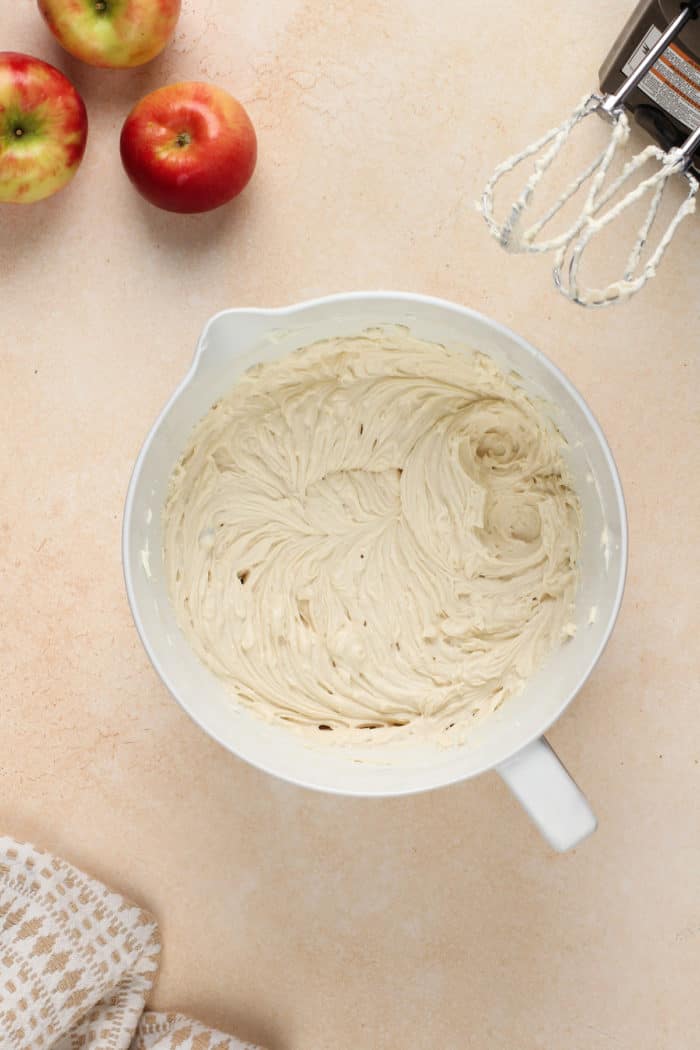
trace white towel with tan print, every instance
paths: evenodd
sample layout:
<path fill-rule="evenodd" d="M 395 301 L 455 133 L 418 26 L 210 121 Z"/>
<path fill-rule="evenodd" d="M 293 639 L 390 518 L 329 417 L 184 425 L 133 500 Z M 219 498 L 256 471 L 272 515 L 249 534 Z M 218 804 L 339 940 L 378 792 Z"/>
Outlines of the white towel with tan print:
<path fill-rule="evenodd" d="M 251 1046 L 179 1015 L 144 1012 L 145 1002 L 159 968 L 160 941 L 157 924 L 147 913 L 63 861 L 32 847 L 0 836 L 0 1050 L 177 1050 L 256 1050 Z"/>

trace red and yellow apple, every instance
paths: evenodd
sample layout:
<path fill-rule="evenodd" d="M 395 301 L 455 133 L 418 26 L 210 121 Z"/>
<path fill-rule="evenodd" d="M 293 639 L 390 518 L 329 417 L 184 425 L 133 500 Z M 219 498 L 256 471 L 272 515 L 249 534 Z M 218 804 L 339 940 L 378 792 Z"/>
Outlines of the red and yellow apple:
<path fill-rule="evenodd" d="M 36 58 L 13 52 L 0 52 L 0 202 L 31 203 L 50 196 L 68 183 L 76 173 L 84 153 L 87 136 L 87 113 L 82 99 L 70 81 L 56 68 Z"/>
<path fill-rule="evenodd" d="M 138 66 L 151 60 L 163 50 L 172 37 L 181 10 L 181 0 L 38 0 L 39 8 L 53 33 L 61 45 L 75 57 L 95 66 L 118 68 Z"/>
<path fill-rule="evenodd" d="M 239 194 L 250 180 L 256 164 L 257 144 L 255 130 L 243 106 L 224 90 L 215 86 L 197 82 L 184 82 L 162 88 L 149 94 L 136 105 L 125 121 L 121 135 L 121 155 L 126 172 L 138 191 L 151 203 L 166 210 L 187 213 L 208 211 L 226 203 Z"/>

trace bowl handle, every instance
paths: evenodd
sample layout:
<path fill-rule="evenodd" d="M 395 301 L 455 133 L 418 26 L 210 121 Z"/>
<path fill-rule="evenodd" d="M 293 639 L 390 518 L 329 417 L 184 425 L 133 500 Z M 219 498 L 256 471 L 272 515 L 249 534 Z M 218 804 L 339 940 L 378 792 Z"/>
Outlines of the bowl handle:
<path fill-rule="evenodd" d="M 528 745 L 511 758 L 497 767 L 497 771 L 552 847 L 559 852 L 563 852 L 575 846 L 595 830 L 597 826 L 597 820 L 588 802 L 545 738 L 540 737 Z"/>

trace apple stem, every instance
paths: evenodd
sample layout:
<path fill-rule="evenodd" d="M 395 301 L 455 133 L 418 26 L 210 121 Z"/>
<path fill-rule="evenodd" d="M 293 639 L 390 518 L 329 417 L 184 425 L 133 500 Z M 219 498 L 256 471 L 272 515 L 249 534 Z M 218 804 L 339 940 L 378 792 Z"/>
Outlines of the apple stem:
<path fill-rule="evenodd" d="M 19 138 L 23 136 L 24 132 L 23 128 L 19 127 L 16 127 L 14 131 L 15 136 Z"/>
<path fill-rule="evenodd" d="M 190 134 L 186 131 L 183 131 L 178 134 L 176 141 L 179 147 L 184 147 L 190 144 L 191 140 Z"/>

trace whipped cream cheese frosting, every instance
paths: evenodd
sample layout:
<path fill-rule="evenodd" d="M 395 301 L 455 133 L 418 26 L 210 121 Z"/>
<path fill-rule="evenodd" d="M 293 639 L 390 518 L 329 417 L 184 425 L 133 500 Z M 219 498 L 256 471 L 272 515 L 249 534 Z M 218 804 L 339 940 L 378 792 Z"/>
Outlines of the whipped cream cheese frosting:
<path fill-rule="evenodd" d="M 544 412 L 485 355 L 451 350 L 413 338 L 406 329 L 389 329 L 317 343 L 249 370 L 200 422 L 172 475 L 164 513 L 164 559 L 171 598 L 180 627 L 201 660 L 260 716 L 313 730 L 321 743 L 371 727 L 373 740 L 417 731 L 458 736 L 517 692 L 553 648 L 571 635 L 580 537 L 580 507 L 562 457 L 563 438 Z"/>

